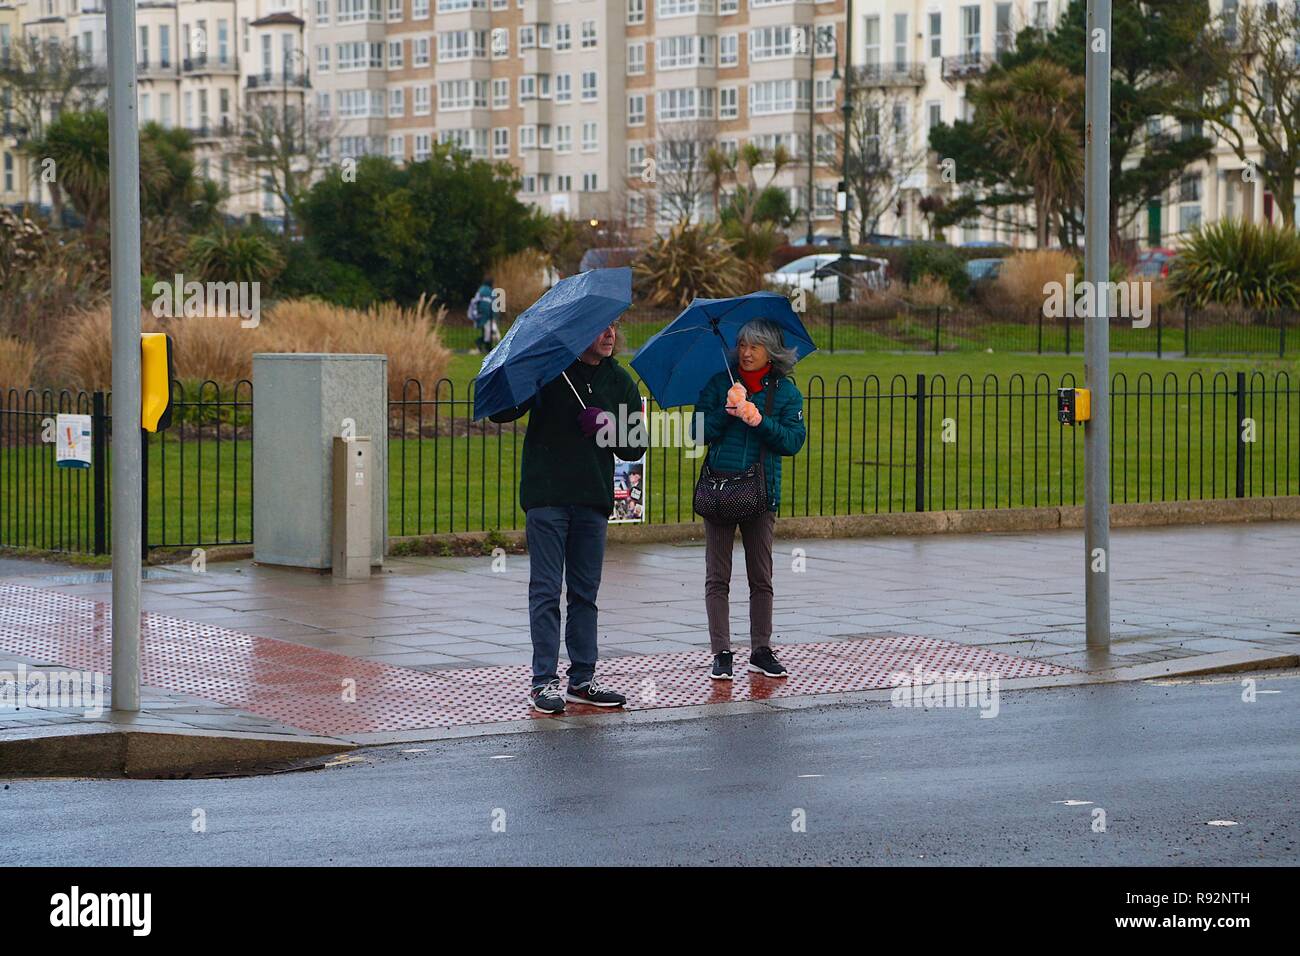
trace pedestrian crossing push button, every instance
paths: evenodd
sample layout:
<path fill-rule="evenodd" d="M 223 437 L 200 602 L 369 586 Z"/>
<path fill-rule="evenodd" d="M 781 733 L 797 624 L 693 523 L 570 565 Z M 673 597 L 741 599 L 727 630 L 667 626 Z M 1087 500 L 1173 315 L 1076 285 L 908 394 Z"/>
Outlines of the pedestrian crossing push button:
<path fill-rule="evenodd" d="M 1071 387 L 1058 389 L 1058 421 L 1064 425 L 1074 425 L 1090 420 L 1090 390 L 1085 388 L 1078 388 Z"/>

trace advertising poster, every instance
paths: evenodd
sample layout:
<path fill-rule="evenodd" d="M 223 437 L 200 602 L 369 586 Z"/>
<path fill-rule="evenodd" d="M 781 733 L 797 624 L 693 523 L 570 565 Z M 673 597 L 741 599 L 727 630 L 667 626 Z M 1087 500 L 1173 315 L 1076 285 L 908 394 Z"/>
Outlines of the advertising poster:
<path fill-rule="evenodd" d="M 614 510 L 609 519 L 610 523 L 643 523 L 647 498 L 648 453 L 635 462 L 626 462 L 615 457 L 613 474 Z M 642 400 L 642 422 L 646 421 L 646 401 Z"/>

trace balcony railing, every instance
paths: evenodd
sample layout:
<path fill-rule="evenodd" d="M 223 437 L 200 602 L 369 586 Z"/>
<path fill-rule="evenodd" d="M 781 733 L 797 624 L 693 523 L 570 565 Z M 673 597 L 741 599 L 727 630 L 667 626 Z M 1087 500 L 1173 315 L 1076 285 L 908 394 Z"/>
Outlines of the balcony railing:
<path fill-rule="evenodd" d="M 871 87 L 922 86 L 925 81 L 925 64 L 914 62 L 894 62 L 866 65 L 854 68 L 854 81 L 860 85 Z"/>
<path fill-rule="evenodd" d="M 311 88 L 310 76 L 305 73 L 265 73 L 247 76 L 246 85 L 249 90 L 260 89 L 277 90 L 285 88 Z"/>
<path fill-rule="evenodd" d="M 988 53 L 966 53 L 953 56 L 942 57 L 942 79 L 948 83 L 976 78 L 984 74 L 996 61 L 996 55 Z"/>
<path fill-rule="evenodd" d="M 236 71 L 238 67 L 236 61 L 230 57 L 211 56 L 207 53 L 184 58 L 182 62 L 182 72 L 187 73 L 218 72 Z"/>
<path fill-rule="evenodd" d="M 187 131 L 197 140 L 229 137 L 234 135 L 234 127 L 229 119 L 223 119 L 217 123 L 202 122 L 197 125 L 186 127 Z"/>

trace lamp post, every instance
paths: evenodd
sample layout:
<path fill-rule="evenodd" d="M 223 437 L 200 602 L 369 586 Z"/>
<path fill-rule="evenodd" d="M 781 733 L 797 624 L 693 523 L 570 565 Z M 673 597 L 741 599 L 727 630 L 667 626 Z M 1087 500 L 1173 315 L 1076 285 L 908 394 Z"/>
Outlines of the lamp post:
<path fill-rule="evenodd" d="M 851 196 L 849 188 L 852 102 L 852 15 L 850 2 L 846 7 L 846 17 L 844 43 L 844 68 L 842 95 L 842 147 L 841 180 L 837 194 L 837 204 L 841 206 L 841 232 L 839 246 L 837 297 L 839 302 L 848 302 L 849 296 L 848 270 L 851 250 L 850 229 Z"/>
<path fill-rule="evenodd" d="M 817 42 L 823 36 L 833 36 L 831 25 L 809 25 L 805 30 L 809 51 L 809 75 L 810 81 L 808 153 L 808 191 L 806 215 L 807 228 L 806 235 L 806 243 L 810 248 L 814 242 L 813 220 L 815 201 L 815 177 L 816 155 L 815 138 L 816 90 L 815 61 Z M 832 81 L 839 80 L 838 58 L 835 58 L 833 72 L 831 77 Z"/>

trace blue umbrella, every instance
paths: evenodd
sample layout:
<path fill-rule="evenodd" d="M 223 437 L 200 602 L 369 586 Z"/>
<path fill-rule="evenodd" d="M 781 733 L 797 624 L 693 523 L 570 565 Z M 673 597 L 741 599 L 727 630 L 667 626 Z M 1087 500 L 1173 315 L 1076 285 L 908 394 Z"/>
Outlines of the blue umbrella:
<path fill-rule="evenodd" d="M 739 330 L 752 319 L 769 319 L 783 328 L 786 345 L 794 348 L 799 359 L 817 350 L 809 334 L 784 295 L 772 292 L 756 292 L 744 296 L 722 299 L 696 299 L 673 321 L 649 340 L 630 363 L 662 408 L 696 403 L 704 385 L 721 370 L 731 371 L 725 355 L 735 346 Z"/>
<path fill-rule="evenodd" d="M 543 386 L 561 374 L 631 303 L 631 268 L 594 269 L 559 281 L 516 319 L 507 333 L 485 358 L 475 379 L 474 418 L 478 420 L 520 404 L 537 394 Z"/>

